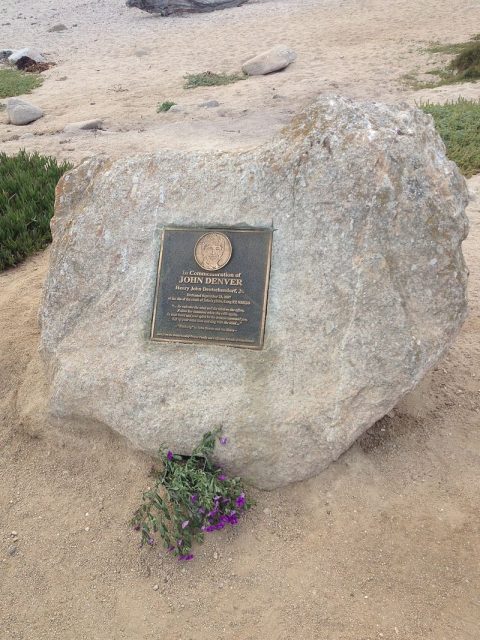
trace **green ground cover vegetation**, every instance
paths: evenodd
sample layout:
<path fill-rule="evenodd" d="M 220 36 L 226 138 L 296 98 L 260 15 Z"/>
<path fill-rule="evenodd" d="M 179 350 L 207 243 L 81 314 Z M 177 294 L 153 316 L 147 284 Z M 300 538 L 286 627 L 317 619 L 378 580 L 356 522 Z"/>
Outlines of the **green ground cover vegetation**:
<path fill-rule="evenodd" d="M 464 175 L 468 177 L 480 172 L 480 101 L 474 100 L 461 99 L 443 104 L 424 103 L 420 105 L 423 110 L 433 116 L 436 127 L 446 146 L 448 157 L 456 163 Z"/>
<path fill-rule="evenodd" d="M 43 79 L 39 74 L 22 72 L 15 69 L 0 69 L 0 98 L 6 98 L 30 93 L 34 89 L 42 85 Z"/>
<path fill-rule="evenodd" d="M 164 112 L 168 112 L 176 103 L 168 100 L 161 103 L 158 103 L 157 108 L 157 113 Z"/>
<path fill-rule="evenodd" d="M 230 84 L 242 80 L 246 79 L 246 76 L 242 74 L 227 74 L 223 73 L 219 74 L 208 71 L 196 74 L 188 74 L 184 76 L 185 80 L 184 88 L 189 89 L 204 86 L 217 86 Z"/>
<path fill-rule="evenodd" d="M 54 158 L 43 156 L 37 153 L 29 154 L 22 150 L 16 156 L 8 156 L 4 153 L 0 153 L 0 271 L 19 263 L 27 256 L 45 247 L 51 241 L 50 222 L 54 208 L 55 186 L 60 178 L 72 165 L 66 162 L 59 164 Z"/>

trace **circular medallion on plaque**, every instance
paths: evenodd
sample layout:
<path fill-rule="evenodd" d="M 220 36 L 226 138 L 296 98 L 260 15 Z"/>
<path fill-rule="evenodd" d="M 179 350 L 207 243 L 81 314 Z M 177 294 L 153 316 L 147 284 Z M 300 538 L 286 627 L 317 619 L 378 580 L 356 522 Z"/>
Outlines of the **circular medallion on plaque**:
<path fill-rule="evenodd" d="M 215 271 L 221 269 L 230 261 L 232 254 L 232 246 L 230 240 L 225 234 L 218 232 L 209 232 L 200 237 L 195 246 L 194 255 L 197 264 L 203 269 L 207 271 Z"/>

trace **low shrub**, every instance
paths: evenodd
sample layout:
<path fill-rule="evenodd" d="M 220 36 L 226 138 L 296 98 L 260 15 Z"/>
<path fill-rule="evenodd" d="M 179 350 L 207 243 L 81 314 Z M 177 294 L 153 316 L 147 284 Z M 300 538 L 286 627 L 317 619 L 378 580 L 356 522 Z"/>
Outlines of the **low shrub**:
<path fill-rule="evenodd" d="M 454 56 L 448 63 L 438 68 L 432 69 L 426 72 L 429 75 L 436 76 L 438 80 L 425 82 L 417 79 L 415 74 L 408 74 L 402 79 L 414 89 L 434 88 L 446 85 L 469 81 L 474 81 L 480 78 L 480 35 L 475 35 L 469 41 L 465 42 L 450 44 L 444 44 L 436 43 L 426 49 L 427 53 L 450 55 Z"/>
<path fill-rule="evenodd" d="M 480 100 L 468 100 L 460 98 L 458 101 L 448 102 L 444 104 L 433 104 L 428 102 L 420 105 L 423 110 L 433 116 L 436 127 L 446 146 L 448 157 L 456 163 L 464 175 L 468 177 L 480 172 Z"/>
<path fill-rule="evenodd" d="M 161 103 L 158 103 L 157 108 L 157 113 L 164 112 L 168 112 L 176 103 L 172 101 L 165 101 Z"/>
<path fill-rule="evenodd" d="M 14 156 L 8 156 L 4 153 L 0 153 L 0 271 L 15 265 L 31 254 L 44 248 L 51 241 L 50 222 L 54 208 L 55 186 L 60 178 L 72 165 L 66 162 L 59 164 L 54 158 L 43 156 L 37 153 L 29 154 L 23 150 Z"/>
<path fill-rule="evenodd" d="M 457 80 L 471 80 L 480 78 L 480 42 L 476 41 L 470 44 L 457 54 L 451 62 L 450 67 L 455 73 Z"/>
<path fill-rule="evenodd" d="M 242 74 L 224 74 L 226 73 L 219 74 L 208 71 L 196 74 L 188 74 L 184 77 L 186 81 L 184 85 L 184 89 L 189 89 L 204 86 L 217 86 L 230 84 L 241 80 L 245 80 L 246 76 Z"/>

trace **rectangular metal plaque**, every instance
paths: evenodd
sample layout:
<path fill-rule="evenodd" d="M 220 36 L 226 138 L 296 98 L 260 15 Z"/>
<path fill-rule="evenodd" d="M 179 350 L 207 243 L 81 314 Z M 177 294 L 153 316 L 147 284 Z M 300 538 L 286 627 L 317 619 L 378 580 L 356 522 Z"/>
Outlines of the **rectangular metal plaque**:
<path fill-rule="evenodd" d="M 164 228 L 160 254 L 151 335 L 151 340 L 216 344 L 257 349 L 263 347 L 272 241 L 272 230 L 259 228 L 177 228 Z"/>

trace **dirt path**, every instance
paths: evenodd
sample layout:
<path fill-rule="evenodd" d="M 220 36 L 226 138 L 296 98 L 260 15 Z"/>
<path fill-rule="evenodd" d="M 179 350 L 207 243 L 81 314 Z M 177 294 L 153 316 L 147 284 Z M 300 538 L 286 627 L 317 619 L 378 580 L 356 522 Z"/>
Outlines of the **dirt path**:
<path fill-rule="evenodd" d="M 480 176 L 468 182 L 479 198 L 470 205 L 471 232 L 464 249 L 470 269 L 470 314 L 461 334 L 445 359 L 402 404 L 318 478 L 271 493 L 254 492 L 258 505 L 235 531 L 215 533 L 199 550 L 196 561 L 181 566 L 155 548 L 139 550 L 137 536 L 125 526 L 148 482 L 149 460 L 107 433 L 81 440 L 64 435 L 59 439 L 43 425 L 44 396 L 43 380 L 37 357 L 37 309 L 48 258 L 47 252 L 0 276 L 0 639 L 10 640 L 218 640 L 378 640 L 476 640 L 480 637 L 478 472 L 480 460 Z M 258 1 L 232 11 L 169 21 L 130 11 L 113 0 L 84 1 L 17 0 L 6 8 L 1 19 L 2 46 L 38 45 L 59 62 L 32 99 L 46 109 L 47 116 L 26 131 L 0 124 L 0 140 L 32 131 L 37 135 L 1 144 L 10 153 L 23 146 L 75 160 L 92 152 L 104 151 L 114 155 L 171 146 L 223 147 L 248 146 L 270 135 L 312 94 L 332 90 L 362 97 L 412 101 L 418 96 L 400 89 L 397 78 L 426 60 L 422 43 L 437 39 L 452 41 L 470 36 L 480 13 L 480 7 L 468 0 L 457 0 L 453 21 L 451 0 L 346 0 Z M 244 57 L 282 39 L 299 51 L 299 62 L 280 75 L 192 93 L 180 89 L 186 71 L 228 70 Z M 58 131 L 69 121 L 105 116 L 109 132 L 68 137 Z M 155 103 L 168 97 L 186 106 L 185 113 L 156 115 Z M 429 92 L 442 97 L 459 94 L 479 96 L 477 84 Z M 204 99 L 219 99 L 226 114 L 196 107 Z M 47 34 L 47 28 L 61 21 L 70 28 L 65 33 Z"/>

